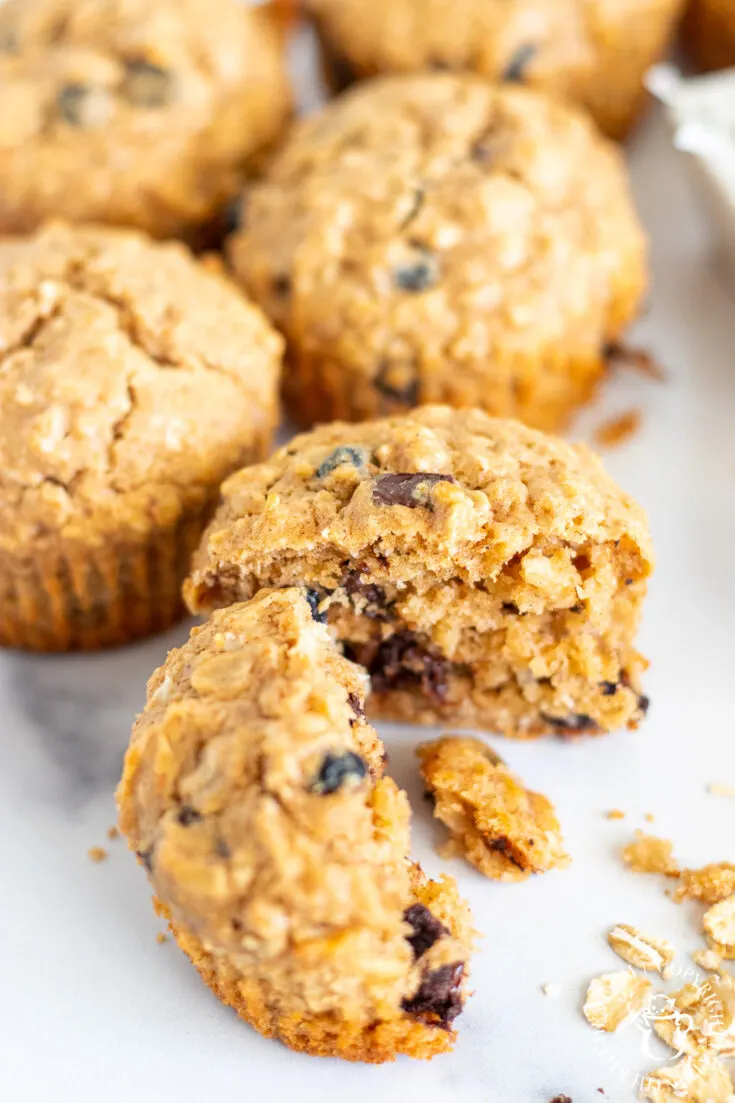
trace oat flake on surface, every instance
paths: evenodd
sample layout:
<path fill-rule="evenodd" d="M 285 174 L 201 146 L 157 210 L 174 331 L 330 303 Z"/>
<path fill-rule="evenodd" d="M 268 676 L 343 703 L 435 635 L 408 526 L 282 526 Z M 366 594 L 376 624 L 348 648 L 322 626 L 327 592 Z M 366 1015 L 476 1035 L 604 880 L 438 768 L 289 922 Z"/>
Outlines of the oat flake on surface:
<path fill-rule="evenodd" d="M 652 985 L 647 979 L 638 977 L 629 970 L 625 970 L 601 975 L 592 979 L 588 987 L 583 1012 L 590 1025 L 597 1029 L 613 1032 L 633 1017 L 648 1004 L 651 995 Z"/>
<path fill-rule="evenodd" d="M 725 1066 L 716 1059 L 699 1056 L 695 1058 L 685 1057 L 674 1065 L 657 1069 L 644 1078 L 639 1095 L 640 1099 L 657 1103 L 733 1103 L 733 1087 L 731 1078 Z"/>
<path fill-rule="evenodd" d="M 670 973 L 670 965 L 676 954 L 675 947 L 665 939 L 654 938 L 644 934 L 631 925 L 621 924 L 613 928 L 608 935 L 608 943 L 616 954 L 628 963 L 644 970 L 653 970 L 665 979 Z"/>
<path fill-rule="evenodd" d="M 703 917 L 703 927 L 706 934 L 709 948 L 717 952 L 724 958 L 730 960 L 735 959 L 735 893 L 710 907 Z"/>

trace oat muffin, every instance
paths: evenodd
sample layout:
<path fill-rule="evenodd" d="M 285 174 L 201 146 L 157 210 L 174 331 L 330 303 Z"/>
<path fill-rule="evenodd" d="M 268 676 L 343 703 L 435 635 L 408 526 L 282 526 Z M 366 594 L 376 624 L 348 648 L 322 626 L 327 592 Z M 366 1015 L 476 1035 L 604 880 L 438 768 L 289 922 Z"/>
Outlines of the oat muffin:
<path fill-rule="evenodd" d="M 265 462 L 233 475 L 223 486 L 221 504 L 204 537 L 184 592 L 191 610 L 199 612 L 248 598 L 264 586 L 302 586 L 348 656 L 367 668 L 372 678 L 371 715 L 417 723 L 446 723 L 499 731 L 516 737 L 593 732 L 638 724 L 648 707 L 639 682 L 646 662 L 633 646 L 652 562 L 650 537 L 642 510 L 609 478 L 591 451 L 480 412 L 425 406 L 405 416 L 354 425 L 336 423 L 299 436 Z"/>
<path fill-rule="evenodd" d="M 230 256 L 239 279 L 288 337 L 286 394 L 292 414 L 304 425 L 336 418 L 358 420 L 431 402 L 480 407 L 547 429 L 562 427 L 575 407 L 589 397 L 605 366 L 605 348 L 637 313 L 647 280 L 644 237 L 632 206 L 621 153 L 599 135 L 583 114 L 527 89 L 497 87 L 469 74 L 382 78 L 362 85 L 296 126 L 261 181 L 245 197 L 242 229 L 231 239 Z"/>
<path fill-rule="evenodd" d="M 699 68 L 706 70 L 715 70 L 735 66 L 735 4 L 730 0 L 690 0 L 684 27 L 684 42 Z"/>
<path fill-rule="evenodd" d="M 27 232 L 49 217 L 135 226 L 157 237 L 184 237 L 194 244 L 206 239 L 225 204 L 238 192 L 249 160 L 277 136 L 291 108 L 278 34 L 265 15 L 230 0 L 9 0 L 0 9 L 0 232 Z"/>
<path fill-rule="evenodd" d="M 417 754 L 421 763 L 421 775 L 436 818 L 447 826 L 451 838 L 439 851 L 446 857 L 463 856 L 488 878 L 505 882 L 523 881 L 532 875 L 568 866 L 570 859 L 564 849 L 560 826 L 553 805 L 544 795 L 526 789 L 521 780 L 511 772 L 500 757 L 483 741 L 468 737 L 445 736 L 417 747 Z"/>
<path fill-rule="evenodd" d="M 603 131 L 612 137 L 623 138 L 636 120 L 645 101 L 642 75 L 664 52 L 684 0 L 452 0 L 307 0 L 322 44 L 327 80 L 336 91 L 356 80 L 382 73 L 435 69 L 472 70 L 495 80 L 526 83 L 577 101 L 589 109 Z"/>
<path fill-rule="evenodd" d="M 85 228 L 54 224 L 32 236 L 0 242 L 0 645 L 46 650 L 102 647 L 144 635 L 169 625 L 180 613 L 180 584 L 223 479 L 233 468 L 266 455 L 277 410 L 277 391 L 282 341 L 258 311 L 224 280 L 203 270 L 180 244 L 158 244 L 133 231 Z"/>
<path fill-rule="evenodd" d="M 118 793 L 121 827 L 144 865 L 176 939 L 211 988 L 259 1031 L 305 1053 L 378 1063 L 401 1054 L 427 1058 L 451 1048 L 455 1036 L 451 1025 L 463 1008 L 472 931 L 468 911 L 450 878 L 431 883 L 409 859 L 409 810 L 407 798 L 383 772 L 383 746 L 364 718 L 365 673 L 338 654 L 325 628 L 314 620 L 302 590 L 261 591 L 252 601 L 217 612 L 151 677 L 146 709 L 135 724 Z"/>

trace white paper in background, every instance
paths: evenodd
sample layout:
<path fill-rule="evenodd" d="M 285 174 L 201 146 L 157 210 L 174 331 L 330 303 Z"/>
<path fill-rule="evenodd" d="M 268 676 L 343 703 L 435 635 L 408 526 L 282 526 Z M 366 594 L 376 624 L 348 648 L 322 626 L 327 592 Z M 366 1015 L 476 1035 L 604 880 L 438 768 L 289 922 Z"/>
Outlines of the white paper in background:
<path fill-rule="evenodd" d="M 607 947 L 604 934 L 615 923 L 628 923 L 675 942 L 682 970 L 700 943 L 698 905 L 671 903 L 659 879 L 624 871 L 616 854 L 639 825 L 673 839 L 681 861 L 690 865 L 735 858 L 735 801 L 706 793 L 708 782 L 735 782 L 734 614 L 735 338 L 732 303 L 710 268 L 702 217 L 661 118 L 654 114 L 634 142 L 630 156 L 636 197 L 653 242 L 654 289 L 649 310 L 632 337 L 653 350 L 669 372 L 665 385 L 623 370 L 609 380 L 598 403 L 580 419 L 575 437 L 633 406 L 643 411 L 643 428 L 626 446 L 607 455 L 607 467 L 649 510 L 658 558 L 640 643 L 653 662 L 646 686 L 654 703 L 642 730 L 568 744 L 552 739 L 526 744 L 492 740 L 523 779 L 555 800 L 574 865 L 516 886 L 491 884 L 459 861 L 444 862 L 432 848 L 442 832 L 433 825 L 417 777 L 412 745 L 432 732 L 382 725 L 394 775 L 408 790 L 414 806 L 414 852 L 432 875 L 446 868 L 457 877 L 484 935 L 472 968 L 476 992 L 462 1017 L 456 1051 L 427 1063 L 401 1059 L 391 1066 L 371 1067 L 307 1058 L 260 1037 L 215 1000 L 171 941 L 158 945 L 147 882 L 122 842 L 104 837 L 115 816 L 112 795 L 133 715 L 143 704 L 145 679 L 171 646 L 185 639 L 186 626 L 153 641 L 112 654 L 55 658 L 0 654 L 0 709 L 3 755 L 0 777 L 0 1101 L 11 1103 L 243 1103 L 262 1099 L 295 1103 L 409 1103 L 545 1103 L 562 1092 L 578 1103 L 631 1103 L 637 1093 L 634 1080 L 670 1053 L 639 1023 L 613 1036 L 594 1032 L 581 1017 L 580 1004 L 590 976 L 624 966 Z M 86 855 L 94 844 L 108 847 L 109 861 L 95 866 Z M 602 813 L 613 807 L 627 811 L 625 821 L 607 821 Z M 541 986 L 559 984 L 559 995 L 544 996 Z"/>

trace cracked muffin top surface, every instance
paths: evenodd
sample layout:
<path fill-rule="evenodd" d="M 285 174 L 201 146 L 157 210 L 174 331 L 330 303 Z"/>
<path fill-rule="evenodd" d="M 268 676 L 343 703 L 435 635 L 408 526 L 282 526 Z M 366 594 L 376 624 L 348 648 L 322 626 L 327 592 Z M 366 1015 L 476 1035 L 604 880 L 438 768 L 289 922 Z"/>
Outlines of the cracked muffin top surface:
<path fill-rule="evenodd" d="M 239 278 L 302 354 L 313 353 L 371 377 L 388 365 L 400 373 L 401 364 L 447 362 L 467 371 L 481 371 L 502 358 L 543 356 L 547 350 L 563 347 L 565 355 L 602 346 L 636 311 L 646 278 L 645 239 L 634 210 L 620 150 L 599 135 L 584 113 L 526 88 L 494 85 L 471 74 L 434 74 L 382 77 L 360 85 L 294 127 L 261 180 L 246 193 L 240 230 L 230 239 L 230 256 Z"/>
<path fill-rule="evenodd" d="M 346 559 L 360 564 L 373 581 L 387 579 L 399 584 L 420 579 L 480 584 L 510 570 L 514 580 L 513 598 L 530 611 L 540 602 L 552 573 L 566 581 L 573 602 L 578 580 L 573 560 L 577 547 L 619 544 L 630 552 L 630 568 L 640 579 L 649 574 L 653 553 L 644 511 L 605 473 L 600 460 L 583 445 L 572 445 L 511 420 L 492 418 L 480 411 L 426 405 L 404 416 L 357 424 L 334 423 L 296 437 L 264 463 L 245 468 L 223 483 L 221 504 L 200 547 L 185 594 L 192 608 L 208 608 L 231 590 L 245 598 L 257 588 L 259 579 L 280 586 L 297 580 L 305 562 L 315 565 L 324 584 L 340 585 Z M 591 601 L 595 593 L 594 579 L 589 585 Z"/>
<path fill-rule="evenodd" d="M 265 15 L 231 0 L 10 0 L 0 8 L 0 229 L 12 232 L 34 229 L 44 218 L 62 216 L 74 221 L 98 221 L 142 227 L 158 237 L 182 236 L 209 217 L 238 190 L 244 160 L 274 139 L 290 110 L 290 97 L 277 32 Z"/>
<path fill-rule="evenodd" d="M 238 465 L 252 437 L 269 431 L 274 415 L 282 342 L 256 308 L 220 276 L 205 271 L 182 245 L 154 243 L 137 232 L 51 224 L 30 238 L 0 240 L 0 547 L 56 540 L 60 534 L 87 541 L 143 516 L 148 524 L 165 523 L 187 497 L 200 495 Z"/>

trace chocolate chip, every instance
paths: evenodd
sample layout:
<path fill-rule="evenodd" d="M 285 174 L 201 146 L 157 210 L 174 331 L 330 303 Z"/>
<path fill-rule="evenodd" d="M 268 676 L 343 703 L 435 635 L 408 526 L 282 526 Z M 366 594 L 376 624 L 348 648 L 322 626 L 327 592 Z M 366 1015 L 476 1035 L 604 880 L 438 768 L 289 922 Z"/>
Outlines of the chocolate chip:
<path fill-rule="evenodd" d="M 340 754 L 326 753 L 316 778 L 312 781 L 309 787 L 310 792 L 321 795 L 332 794 L 343 788 L 349 787 L 354 788 L 368 775 L 368 765 L 360 756 L 353 752 L 346 752 Z"/>
<path fill-rule="evenodd" d="M 411 362 L 402 362 L 396 363 L 385 360 L 380 366 L 374 380 L 374 384 L 377 390 L 387 398 L 411 406 L 416 405 L 419 399 L 420 389 L 416 364 Z"/>
<path fill-rule="evenodd" d="M 153 854 L 153 846 L 147 850 L 143 851 L 136 851 L 137 856 L 150 874 L 152 872 L 153 864 L 152 860 Z"/>
<path fill-rule="evenodd" d="M 173 78 L 171 72 L 144 59 L 135 59 L 126 63 L 126 73 L 122 87 L 123 95 L 136 106 L 147 108 L 159 108 L 164 106 L 171 100 L 173 93 Z"/>
<path fill-rule="evenodd" d="M 75 81 L 66 85 L 59 89 L 56 100 L 57 109 L 62 119 L 71 126 L 79 128 L 94 126 L 104 121 L 107 117 L 107 99 L 105 91 Z"/>
<path fill-rule="evenodd" d="M 641 694 L 638 698 L 638 709 L 644 717 L 646 716 L 650 706 L 650 699 L 647 695 Z"/>
<path fill-rule="evenodd" d="M 379 644 L 372 642 L 345 646 L 346 655 L 367 668 L 371 676 L 373 689 L 378 692 L 408 689 L 419 689 L 436 703 L 442 703 L 446 696 L 448 675 L 453 666 L 438 653 L 418 642 L 417 637 L 408 630 L 395 634 Z"/>
<path fill-rule="evenodd" d="M 447 1029 L 462 1010 L 461 985 L 464 973 L 464 964 L 459 962 L 441 966 L 425 975 L 415 995 L 402 1001 L 403 1010 L 425 1022 L 435 1022 Z"/>
<path fill-rule="evenodd" d="M 419 958 L 442 937 L 450 933 L 447 927 L 437 919 L 425 905 L 417 903 L 405 910 L 403 918 L 413 929 L 413 934 L 408 936 L 407 940 L 413 948 L 415 960 Z"/>
<path fill-rule="evenodd" d="M 400 474 L 386 474 L 376 478 L 373 485 L 372 498 L 377 505 L 392 506 L 400 505 L 410 508 L 425 507 L 430 505 L 429 493 L 431 488 L 441 482 L 456 483 L 454 477 L 447 474 L 421 473 L 404 473 Z"/>
<path fill-rule="evenodd" d="M 312 617 L 316 622 L 324 624 L 327 620 L 327 613 L 319 610 L 319 606 L 323 598 L 315 589 L 307 589 L 305 592 L 305 598 L 309 605 Z"/>
<path fill-rule="evenodd" d="M 359 570 L 349 570 L 342 580 L 342 587 L 347 595 L 353 599 L 353 605 L 358 609 L 360 613 L 373 619 L 383 618 L 386 611 L 386 595 L 383 589 L 376 584 L 364 581 L 362 574 Z"/>
<path fill-rule="evenodd" d="M 514 615 L 518 615 L 520 611 L 518 607 L 515 603 L 509 602 L 503 602 L 501 608 L 503 612 Z"/>
<path fill-rule="evenodd" d="M 339 446 L 330 453 L 322 462 L 316 470 L 316 476 L 322 480 L 342 465 L 348 465 L 358 470 L 363 469 L 367 459 L 365 450 L 359 447 L 347 446 Z"/>
<path fill-rule="evenodd" d="M 600 732 L 600 728 L 592 718 L 585 714 L 572 714 L 566 717 L 557 717 L 542 713 L 542 719 L 561 734 L 586 733 Z"/>
<path fill-rule="evenodd" d="M 604 696 L 611 696 L 615 694 L 619 686 L 619 683 L 612 682 L 608 681 L 603 681 L 601 684 L 602 692 Z"/>
<path fill-rule="evenodd" d="M 632 585 L 634 580 L 631 578 L 627 578 L 623 581 L 626 586 L 630 586 Z"/>
<path fill-rule="evenodd" d="M 182 805 L 177 816 L 177 821 L 181 826 L 186 827 L 199 822 L 202 820 L 202 815 L 196 809 L 189 805 Z"/>
<path fill-rule="evenodd" d="M 354 714 L 355 720 L 364 719 L 366 715 L 361 699 L 356 693 L 350 692 L 347 696 L 347 701 Z"/>
<path fill-rule="evenodd" d="M 414 259 L 404 264 L 399 264 L 394 270 L 393 276 L 396 286 L 405 291 L 416 294 L 425 292 L 437 284 L 439 276 L 439 266 L 436 256 L 423 246 L 413 246 Z"/>
<path fill-rule="evenodd" d="M 519 47 L 512 56 L 502 73 L 501 79 L 506 82 L 513 82 L 518 83 L 524 80 L 526 68 L 538 51 L 538 47 L 534 44 L 528 43 Z"/>
<path fill-rule="evenodd" d="M 502 853 L 510 863 L 520 870 L 525 871 L 527 864 L 521 860 L 518 850 L 507 836 L 499 836 L 484 840 L 486 848 L 493 852 Z M 529 845 L 533 845 L 532 840 Z"/>

